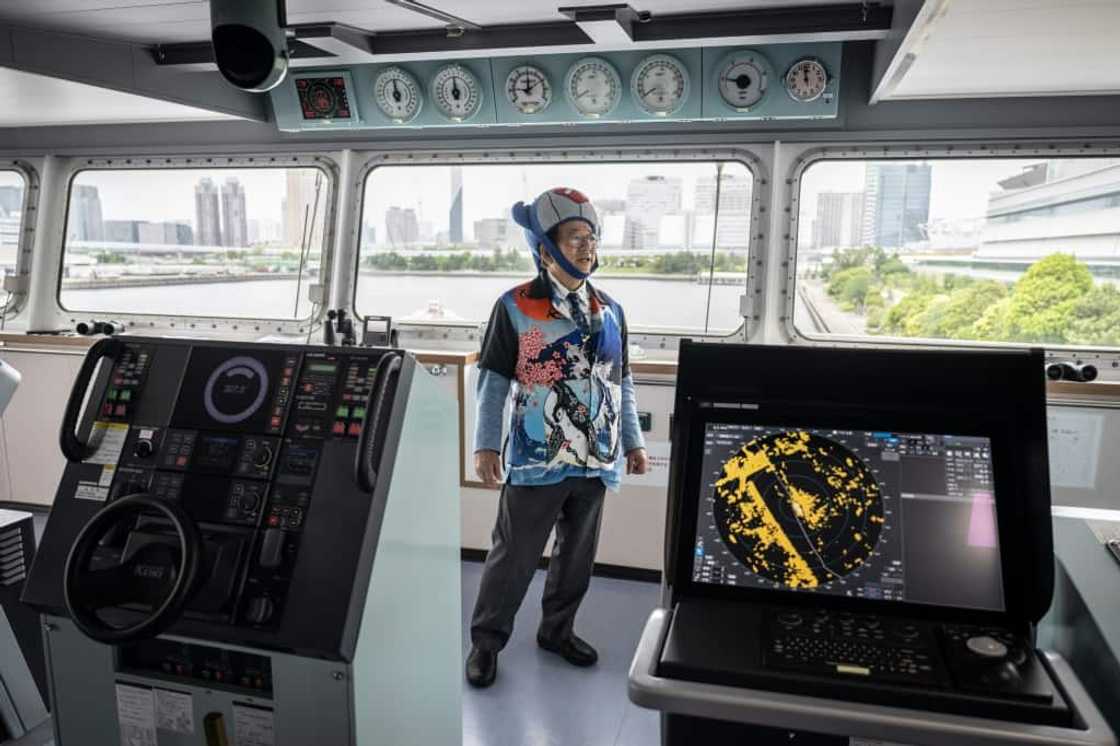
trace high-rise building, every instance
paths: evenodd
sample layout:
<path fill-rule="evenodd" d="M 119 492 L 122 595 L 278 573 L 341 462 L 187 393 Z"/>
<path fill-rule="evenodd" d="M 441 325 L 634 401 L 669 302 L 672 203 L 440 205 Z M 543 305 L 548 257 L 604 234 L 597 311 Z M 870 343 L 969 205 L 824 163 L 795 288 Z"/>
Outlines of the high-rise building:
<path fill-rule="evenodd" d="M 915 163 L 871 163 L 866 165 L 863 214 L 862 243 L 880 247 L 897 249 L 925 240 L 924 225 L 928 223 L 932 168 L 931 164 Z"/>
<path fill-rule="evenodd" d="M 182 222 L 144 222 L 137 223 L 137 232 L 138 242 L 142 244 L 163 245 L 173 246 L 178 245 L 189 245 L 193 243 L 193 233 L 190 225 Z"/>
<path fill-rule="evenodd" d="M 681 210 L 682 184 L 680 178 L 669 178 L 661 176 L 649 176 L 633 180 L 628 185 L 626 203 L 626 219 L 622 244 L 623 249 L 633 250 L 654 249 L 659 247 L 661 221 L 664 216 L 679 214 Z"/>
<path fill-rule="evenodd" d="M 235 177 L 228 177 L 221 188 L 222 222 L 223 245 L 230 247 L 243 247 L 248 246 L 248 231 L 245 192 L 243 187 Z"/>
<path fill-rule="evenodd" d="M 89 185 L 76 185 L 73 189 L 70 211 L 70 219 L 67 233 L 69 239 L 81 241 L 94 241 L 105 240 L 101 203 L 97 187 Z"/>
<path fill-rule="evenodd" d="M 817 214 L 813 226 L 814 245 L 818 248 L 846 248 L 860 246 L 862 238 L 864 196 L 862 192 L 820 192 L 817 198 Z"/>
<path fill-rule="evenodd" d="M 104 223 L 104 240 L 108 242 L 127 243 L 135 244 L 140 242 L 140 226 L 147 223 L 145 221 L 129 220 L 106 220 Z"/>
<path fill-rule="evenodd" d="M 195 237 L 197 245 L 208 246 L 222 246 L 219 192 L 217 187 L 209 177 L 203 177 L 195 187 Z"/>
<path fill-rule="evenodd" d="M 746 249 L 750 243 L 750 229 L 753 182 L 750 176 L 724 172 L 720 176 L 718 224 L 715 229 L 717 247 L 723 249 Z M 695 191 L 694 208 L 695 217 L 689 224 L 687 231 L 689 248 L 711 245 L 716 202 L 716 179 L 714 175 L 697 179 Z"/>
<path fill-rule="evenodd" d="M 463 195 L 462 168 L 456 165 L 450 169 L 451 173 L 451 204 L 449 216 L 449 244 L 463 244 Z"/>
<path fill-rule="evenodd" d="M 322 247 L 324 216 L 327 203 L 327 189 L 321 173 L 318 169 L 288 169 L 286 180 L 286 195 L 283 201 L 284 225 L 283 241 L 285 245 L 294 249 L 300 249 L 304 246 L 305 234 L 309 234 L 309 245 L 313 248 Z"/>
<path fill-rule="evenodd" d="M 392 206 L 387 210 L 385 218 L 387 241 L 390 246 L 395 249 L 402 249 L 414 247 L 420 239 L 420 228 L 416 210 L 412 208 L 403 208 Z"/>
<path fill-rule="evenodd" d="M 474 222 L 474 235 L 480 249 L 505 249 L 511 244 L 511 240 L 514 235 L 513 227 L 510 220 L 503 218 L 488 218 Z"/>

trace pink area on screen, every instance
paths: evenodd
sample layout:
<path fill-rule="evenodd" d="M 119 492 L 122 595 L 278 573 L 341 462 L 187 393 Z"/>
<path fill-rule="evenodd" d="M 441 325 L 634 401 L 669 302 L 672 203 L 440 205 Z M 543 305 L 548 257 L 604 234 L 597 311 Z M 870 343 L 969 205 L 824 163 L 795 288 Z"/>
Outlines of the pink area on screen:
<path fill-rule="evenodd" d="M 968 545 L 976 547 L 996 548 L 998 544 L 998 534 L 996 524 L 995 506 L 993 495 L 987 492 L 977 492 L 973 496 L 968 532 Z"/>

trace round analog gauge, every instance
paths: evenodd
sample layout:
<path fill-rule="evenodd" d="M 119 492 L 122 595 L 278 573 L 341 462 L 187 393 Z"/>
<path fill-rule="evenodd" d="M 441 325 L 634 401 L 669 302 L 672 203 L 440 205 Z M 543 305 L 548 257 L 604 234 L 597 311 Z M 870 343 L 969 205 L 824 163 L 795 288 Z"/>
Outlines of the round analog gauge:
<path fill-rule="evenodd" d="M 690 82 L 688 71 L 678 59 L 664 54 L 655 54 L 644 59 L 634 71 L 631 81 L 631 91 L 640 107 L 648 113 L 657 116 L 667 116 L 679 110 L 688 97 Z"/>
<path fill-rule="evenodd" d="M 477 77 L 466 68 L 458 64 L 452 64 L 439 69 L 432 82 L 432 96 L 437 109 L 447 118 L 453 121 L 463 121 L 471 118 L 477 114 L 481 107 L 482 101 L 481 85 Z"/>
<path fill-rule="evenodd" d="M 565 83 L 566 94 L 573 107 L 584 117 L 597 118 L 608 114 L 615 109 L 621 98 L 622 88 L 620 76 L 611 63 L 604 59 L 596 57 L 586 57 L 575 62 L 567 73 Z"/>
<path fill-rule="evenodd" d="M 785 87 L 790 96 L 796 101 L 806 103 L 813 101 L 820 97 L 824 92 L 829 80 L 827 71 L 821 62 L 812 58 L 804 58 L 794 63 L 787 72 L 785 78 Z"/>
<path fill-rule="evenodd" d="M 400 67 L 390 67 L 379 73 L 375 79 L 374 86 L 375 101 L 384 115 L 397 123 L 406 123 L 415 118 L 421 110 L 423 101 L 420 86 L 415 77 Z"/>
<path fill-rule="evenodd" d="M 552 100 L 552 87 L 547 75 L 544 71 L 537 67 L 529 65 L 523 65 L 514 68 L 507 77 L 505 89 L 507 98 L 511 105 L 521 113 L 528 115 L 539 113 L 548 108 Z"/>
<path fill-rule="evenodd" d="M 770 64 L 760 53 L 746 50 L 734 54 L 725 59 L 718 69 L 718 89 L 724 101 L 737 111 L 748 111 L 755 107 L 766 95 L 771 74 Z"/>

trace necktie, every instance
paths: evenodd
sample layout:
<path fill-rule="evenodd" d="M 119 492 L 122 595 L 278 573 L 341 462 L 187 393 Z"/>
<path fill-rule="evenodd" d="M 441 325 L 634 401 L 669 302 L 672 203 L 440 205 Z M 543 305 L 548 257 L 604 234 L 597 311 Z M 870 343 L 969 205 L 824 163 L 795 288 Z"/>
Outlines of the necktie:
<path fill-rule="evenodd" d="M 590 323 L 579 302 L 579 295 L 575 292 L 570 292 L 567 297 L 572 318 L 582 333 L 586 335 L 590 333 Z"/>

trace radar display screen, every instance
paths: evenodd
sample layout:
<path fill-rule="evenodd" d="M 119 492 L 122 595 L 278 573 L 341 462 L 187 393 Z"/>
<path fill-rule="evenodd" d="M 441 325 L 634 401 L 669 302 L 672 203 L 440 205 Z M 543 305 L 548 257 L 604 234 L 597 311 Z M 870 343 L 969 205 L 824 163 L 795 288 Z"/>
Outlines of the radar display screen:
<path fill-rule="evenodd" d="M 298 78 L 295 82 L 302 114 L 304 120 L 320 120 L 341 119 L 346 120 L 351 118 L 351 108 L 349 102 L 345 78 L 340 75 L 318 78 Z"/>
<path fill-rule="evenodd" d="M 692 579 L 695 583 L 762 589 L 805 591 L 843 596 L 999 610 L 1004 609 L 989 439 L 982 437 L 836 430 L 710 422 L 706 426 Z"/>

